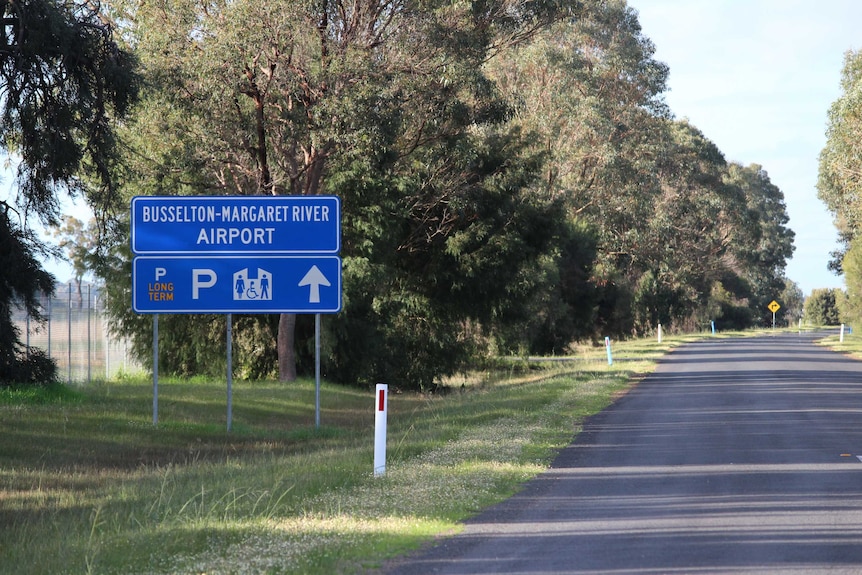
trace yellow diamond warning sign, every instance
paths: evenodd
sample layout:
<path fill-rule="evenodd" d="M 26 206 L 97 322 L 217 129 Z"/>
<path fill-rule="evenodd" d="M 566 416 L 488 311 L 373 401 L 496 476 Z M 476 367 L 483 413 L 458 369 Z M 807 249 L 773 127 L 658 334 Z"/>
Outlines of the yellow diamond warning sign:
<path fill-rule="evenodd" d="M 770 311 L 774 313 L 778 311 L 781 307 L 779 303 L 773 300 L 767 306 Z"/>

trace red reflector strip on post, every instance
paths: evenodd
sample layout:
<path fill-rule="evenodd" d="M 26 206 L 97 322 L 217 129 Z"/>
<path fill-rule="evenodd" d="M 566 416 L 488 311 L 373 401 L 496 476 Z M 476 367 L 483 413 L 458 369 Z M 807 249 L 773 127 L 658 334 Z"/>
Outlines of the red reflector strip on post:
<path fill-rule="evenodd" d="M 378 389 L 378 408 L 377 410 L 381 412 L 385 410 L 385 403 L 386 405 L 385 399 L 386 389 Z"/>

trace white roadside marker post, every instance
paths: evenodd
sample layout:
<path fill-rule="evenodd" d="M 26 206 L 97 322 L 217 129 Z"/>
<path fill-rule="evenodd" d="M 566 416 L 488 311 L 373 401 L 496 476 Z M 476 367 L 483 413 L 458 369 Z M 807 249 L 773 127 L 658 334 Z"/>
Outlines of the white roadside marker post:
<path fill-rule="evenodd" d="M 388 388 L 388 384 L 377 384 L 375 398 L 375 431 L 374 454 L 374 477 L 384 476 L 386 465 L 386 449 Z"/>
<path fill-rule="evenodd" d="M 612 365 L 613 363 L 611 346 L 611 342 L 609 337 L 605 337 L 605 344 L 607 353 L 608 365 Z"/>

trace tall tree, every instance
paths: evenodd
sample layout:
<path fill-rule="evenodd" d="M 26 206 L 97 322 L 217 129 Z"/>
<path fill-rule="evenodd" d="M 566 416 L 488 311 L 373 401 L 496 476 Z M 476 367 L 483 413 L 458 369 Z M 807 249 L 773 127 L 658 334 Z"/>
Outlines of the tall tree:
<path fill-rule="evenodd" d="M 695 315 L 708 314 L 713 294 L 720 294 L 726 304 L 746 305 L 754 276 L 780 281 L 792 236 L 787 234 L 783 201 L 778 190 L 766 180 L 763 190 L 750 191 L 733 181 L 725 181 L 729 167 L 721 151 L 691 123 L 673 120 L 663 98 L 668 67 L 654 58 L 654 45 L 642 32 L 636 12 L 622 0 L 586 2 L 581 18 L 557 22 L 532 42 L 489 65 L 502 90 L 520 103 L 515 122 L 535 135 L 536 147 L 547 153 L 543 183 L 552 194 L 566 199 L 570 218 L 587 222 L 598 234 L 597 259 L 591 275 L 601 291 L 598 322 L 605 334 L 653 330 L 658 323 L 703 321 Z M 769 254 L 743 259 L 734 251 L 741 242 L 753 249 L 770 249 Z M 765 237 L 763 246 L 753 245 Z"/>
<path fill-rule="evenodd" d="M 4 289 L 0 295 L 0 306 L 7 311 L 14 297 L 22 298 L 31 313 L 36 312 L 33 290 L 53 291 L 53 280 L 35 264 L 35 257 L 46 248 L 29 229 L 29 217 L 35 217 L 47 224 L 57 224 L 61 193 L 84 194 L 96 206 L 107 206 L 115 196 L 116 189 L 111 174 L 116 150 L 111 120 L 124 114 L 136 95 L 136 79 L 133 58 L 113 41 L 111 26 L 104 20 L 98 3 L 82 1 L 27 0 L 23 1 L 3 0 L 0 4 L 0 96 L 0 141 L 18 161 L 16 203 L 21 209 L 19 222 L 10 216 L 11 206 L 3 204 L 0 232 L 7 239 L 4 254 L 21 263 L 13 268 L 27 276 L 6 279 L 16 284 L 14 289 Z M 8 358 L 14 356 L 17 337 L 4 337 L 2 353 Z M 0 332 L 14 335 L 3 313 Z"/>
<path fill-rule="evenodd" d="M 153 87 L 133 128 L 142 134 L 170 133 L 170 141 L 157 145 L 140 138 L 137 191 L 253 195 L 338 193 L 344 198 L 345 218 L 369 218 L 404 233 L 370 231 L 368 220 L 344 223 L 345 284 L 354 266 L 350 257 L 367 257 L 361 248 L 373 236 L 384 236 L 380 250 L 388 249 L 401 258 L 440 243 L 468 223 L 479 226 L 458 192 L 492 189 L 476 182 L 496 176 L 479 163 L 493 157 L 486 165 L 506 170 L 508 164 L 495 164 L 497 151 L 485 155 L 479 127 L 503 120 L 507 109 L 483 71 L 483 63 L 497 52 L 523 40 L 545 25 L 561 7 L 553 1 L 517 3 L 497 1 L 471 5 L 443 0 L 428 3 L 405 0 L 326 1 L 317 3 L 232 1 L 228 2 L 128 2 L 125 14 Z M 277 339 L 280 378 L 295 378 L 295 316 L 287 314 L 280 316 Z M 449 161 L 442 153 L 462 154 L 463 160 Z M 407 289 L 392 281 L 391 290 Z"/>
<path fill-rule="evenodd" d="M 744 279 L 750 291 L 750 306 L 758 312 L 764 322 L 771 322 L 771 314 L 766 307 L 769 302 L 779 297 L 785 289 L 786 279 L 784 274 L 787 262 L 794 252 L 794 232 L 788 228 L 789 219 L 783 193 L 770 179 L 768 173 L 758 164 L 743 166 L 737 163 L 730 163 L 725 180 L 727 184 L 739 188 L 745 197 L 745 206 L 740 208 L 743 218 L 735 233 L 728 264 L 739 277 Z"/>
<path fill-rule="evenodd" d="M 536 146 L 548 155 L 543 181 L 547 193 L 565 200 L 570 220 L 585 222 L 598 233 L 597 261 L 591 276 L 604 292 L 598 319 L 605 331 L 619 307 L 611 298 L 619 286 L 627 281 L 638 249 L 648 245 L 640 236 L 652 206 L 651 198 L 659 192 L 653 164 L 658 153 L 655 134 L 664 130 L 664 120 L 669 114 L 663 98 L 668 67 L 654 59 L 654 45 L 642 32 L 636 12 L 622 0 L 586 2 L 580 18 L 560 20 L 522 48 L 507 54 L 506 58 L 490 63 L 493 76 L 499 82 L 502 91 L 520 103 L 515 121 L 534 134 Z"/>
<path fill-rule="evenodd" d="M 848 51 L 845 56 L 840 85 L 841 94 L 828 110 L 827 141 L 820 155 L 817 189 L 819 197 L 834 216 L 834 222 L 843 243 L 847 246 L 857 237 L 862 229 L 862 51 Z M 840 271 L 840 259 L 844 252 L 839 252 L 830 268 Z"/>
<path fill-rule="evenodd" d="M 669 137 L 655 163 L 661 191 L 653 200 L 652 210 L 643 227 L 641 254 L 647 269 L 656 275 L 658 292 L 673 294 L 668 320 L 701 322 L 716 318 L 707 303 L 728 272 L 727 256 L 743 225 L 741 218 L 747 215 L 743 194 L 737 188 L 725 185 L 723 178 L 727 164 L 721 151 L 698 129 L 685 121 L 667 123 Z M 721 284 L 717 292 L 727 289 Z"/>
<path fill-rule="evenodd" d="M 787 279 L 783 290 L 777 299 L 782 306 L 782 323 L 792 327 L 804 316 L 804 295 L 801 289 L 796 282 Z"/>
<path fill-rule="evenodd" d="M 4 271 L 0 276 L 0 385 L 15 383 L 46 383 L 54 377 L 55 365 L 48 358 L 25 349 L 20 341 L 19 329 L 12 321 L 13 305 L 22 305 L 29 315 L 37 320 L 42 319 L 38 295 L 42 293 L 52 293 L 54 286 L 54 279 L 40 267 L 34 247 L 39 244 L 31 232 L 25 231 L 20 223 L 19 213 L 4 203 L 0 208 L 0 267 Z"/>
<path fill-rule="evenodd" d="M 834 326 L 839 324 L 840 320 L 839 302 L 842 294 L 841 290 L 832 288 L 820 288 L 812 290 L 811 294 L 805 299 L 804 308 L 804 313 L 807 323 L 822 326 Z"/>
<path fill-rule="evenodd" d="M 842 320 L 858 326 L 862 324 L 862 239 L 856 238 L 850 245 L 842 259 L 842 263 L 844 271 L 846 292 L 841 307 Z"/>
<path fill-rule="evenodd" d="M 52 236 L 58 240 L 58 247 L 65 255 L 66 259 L 72 266 L 78 295 L 79 303 L 83 302 L 82 286 L 84 277 L 94 266 L 94 256 L 100 249 L 101 243 L 101 230 L 94 217 L 86 224 L 73 216 L 62 215 L 59 225 L 52 227 Z"/>
<path fill-rule="evenodd" d="M 111 120 L 124 114 L 137 93 L 134 61 L 130 53 L 119 48 L 112 36 L 113 29 L 104 19 L 97 2 L 30 0 L 25 2 L 3 1 L 0 5 L 4 25 L 0 40 L 0 91 L 3 95 L 3 105 L 0 117 L 0 138 L 5 146 L 20 156 L 18 174 L 21 202 L 48 223 L 55 223 L 59 208 L 58 191 L 63 189 L 74 195 L 84 191 L 97 207 L 112 199 L 115 188 L 111 173 L 111 162 L 117 157 Z M 86 187 L 82 176 L 91 176 L 98 187 Z"/>

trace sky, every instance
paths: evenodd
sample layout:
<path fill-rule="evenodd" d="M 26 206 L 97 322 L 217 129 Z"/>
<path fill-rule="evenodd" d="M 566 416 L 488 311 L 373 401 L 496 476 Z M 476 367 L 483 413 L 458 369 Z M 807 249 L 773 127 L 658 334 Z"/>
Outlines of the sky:
<path fill-rule="evenodd" d="M 846 51 L 862 49 L 862 0 L 629 0 L 629 5 L 638 12 L 643 34 L 656 45 L 656 59 L 668 65 L 670 72 L 666 100 L 677 119 L 687 118 L 724 152 L 726 159 L 746 165 L 759 163 L 784 194 L 791 229 L 795 232 L 795 253 L 786 270 L 787 277 L 797 283 L 806 296 L 815 288 L 842 288 L 845 282 L 826 268 L 832 250 L 838 249 L 836 229 L 816 190 L 819 153 L 825 145 L 828 109 L 841 96 L 840 77 Z"/>
<path fill-rule="evenodd" d="M 843 279 L 826 269 L 832 251 L 838 247 L 833 219 L 816 195 L 819 152 L 824 147 L 828 108 L 840 95 L 840 77 L 845 51 L 862 49 L 862 0 L 629 0 L 629 5 L 637 11 L 643 32 L 656 46 L 655 58 L 668 64 L 670 72 L 666 101 L 677 118 L 687 118 L 721 149 L 728 161 L 761 165 L 784 194 L 790 220 L 789 226 L 795 233 L 795 253 L 785 272 L 808 296 L 813 288 L 843 287 Z M 45 267 L 65 282 L 71 277 L 71 269 L 59 262 L 48 262 Z M 80 219 L 88 218 L 81 201 L 68 209 Z"/>

